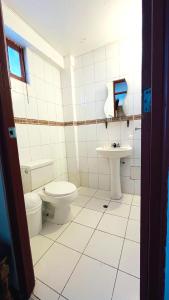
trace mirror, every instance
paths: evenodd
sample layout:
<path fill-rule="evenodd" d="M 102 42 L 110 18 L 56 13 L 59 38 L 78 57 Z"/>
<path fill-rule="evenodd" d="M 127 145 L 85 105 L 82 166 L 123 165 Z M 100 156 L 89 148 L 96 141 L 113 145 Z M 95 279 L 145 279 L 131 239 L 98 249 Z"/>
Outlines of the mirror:
<path fill-rule="evenodd" d="M 113 82 L 114 106 L 114 116 L 116 117 L 120 117 L 125 115 L 124 112 L 124 104 L 127 93 L 128 88 L 127 83 L 125 79 L 122 79 L 114 81 Z"/>
<path fill-rule="evenodd" d="M 107 119 L 110 118 L 114 117 L 114 105 L 113 96 L 114 98 L 113 91 L 113 87 L 112 82 L 108 82 L 110 83 L 107 83 L 107 90 L 108 94 L 104 107 L 104 112 L 106 116 Z"/>
<path fill-rule="evenodd" d="M 125 79 L 121 79 L 111 82 L 107 83 L 107 88 L 108 94 L 104 107 L 104 112 L 106 116 L 107 120 L 109 118 L 116 117 L 120 117 L 125 115 L 124 110 L 124 104 L 127 93 L 128 88 L 127 83 Z"/>

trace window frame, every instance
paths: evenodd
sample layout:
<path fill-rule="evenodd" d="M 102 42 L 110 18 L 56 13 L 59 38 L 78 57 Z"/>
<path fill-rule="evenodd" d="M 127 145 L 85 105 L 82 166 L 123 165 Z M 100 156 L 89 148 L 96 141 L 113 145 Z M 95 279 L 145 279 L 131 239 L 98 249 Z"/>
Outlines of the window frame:
<path fill-rule="evenodd" d="M 23 82 L 26 82 L 26 75 L 25 68 L 24 53 L 24 49 L 13 41 L 7 38 L 6 39 L 7 49 L 7 53 L 8 61 L 9 71 L 10 77 L 14 78 Z M 8 50 L 8 46 L 18 52 L 19 56 L 20 65 L 21 71 L 21 76 L 18 76 L 14 74 L 10 71 L 9 57 Z"/>
<path fill-rule="evenodd" d="M 115 92 L 115 88 L 116 84 L 120 83 L 125 82 L 127 83 L 125 78 L 121 78 L 123 79 L 114 80 L 113 83 L 113 91 L 114 105 L 114 115 L 116 115 L 116 95 L 125 94 L 127 95 L 127 91 L 126 90 L 124 91 L 119 92 Z"/>

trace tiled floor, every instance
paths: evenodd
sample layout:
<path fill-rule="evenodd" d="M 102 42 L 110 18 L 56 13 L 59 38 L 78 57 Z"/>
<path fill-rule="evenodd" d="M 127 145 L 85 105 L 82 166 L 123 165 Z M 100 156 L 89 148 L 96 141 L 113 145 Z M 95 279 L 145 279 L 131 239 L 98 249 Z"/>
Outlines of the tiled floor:
<path fill-rule="evenodd" d="M 45 224 L 40 235 L 35 237 L 31 240 L 31 244 L 36 280 L 36 285 L 34 291 L 34 295 L 41 300 L 62 300 L 66 299 L 71 300 L 139 300 L 139 277 L 140 233 L 140 224 L 139 220 L 140 210 L 140 197 L 126 194 L 121 201 L 111 201 L 109 192 L 82 187 L 79 191 L 78 199 L 72 204 L 72 219 L 70 223 L 60 226 L 53 224 Z M 108 204 L 108 209 L 102 206 Z"/>

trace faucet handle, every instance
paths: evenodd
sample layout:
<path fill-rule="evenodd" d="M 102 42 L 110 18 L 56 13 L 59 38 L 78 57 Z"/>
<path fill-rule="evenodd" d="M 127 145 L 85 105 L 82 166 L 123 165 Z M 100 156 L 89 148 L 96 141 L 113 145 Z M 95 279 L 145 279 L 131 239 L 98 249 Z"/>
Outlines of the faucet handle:
<path fill-rule="evenodd" d="M 120 147 L 120 143 L 119 142 L 117 143 L 115 142 L 110 145 L 115 148 L 117 147 Z"/>

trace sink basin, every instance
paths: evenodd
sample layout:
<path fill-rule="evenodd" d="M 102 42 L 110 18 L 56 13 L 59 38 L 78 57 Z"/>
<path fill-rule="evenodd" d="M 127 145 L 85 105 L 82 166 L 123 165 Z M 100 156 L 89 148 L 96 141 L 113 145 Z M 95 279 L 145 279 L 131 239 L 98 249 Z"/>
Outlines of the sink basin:
<path fill-rule="evenodd" d="M 110 147 L 104 146 L 106 147 L 100 147 L 96 148 L 96 151 L 100 154 L 105 157 L 114 159 L 119 158 L 123 158 L 131 155 L 132 151 L 132 148 L 129 146 L 115 147 L 117 148 Z"/>
<path fill-rule="evenodd" d="M 96 148 L 97 153 L 106 158 L 109 159 L 111 174 L 111 197 L 113 200 L 117 200 L 121 199 L 122 195 L 121 191 L 120 172 L 120 159 L 126 157 L 130 156 L 132 152 L 132 147 L 128 146 L 124 146 L 113 148 L 114 147 L 102 146 L 104 147 L 100 147 Z"/>

